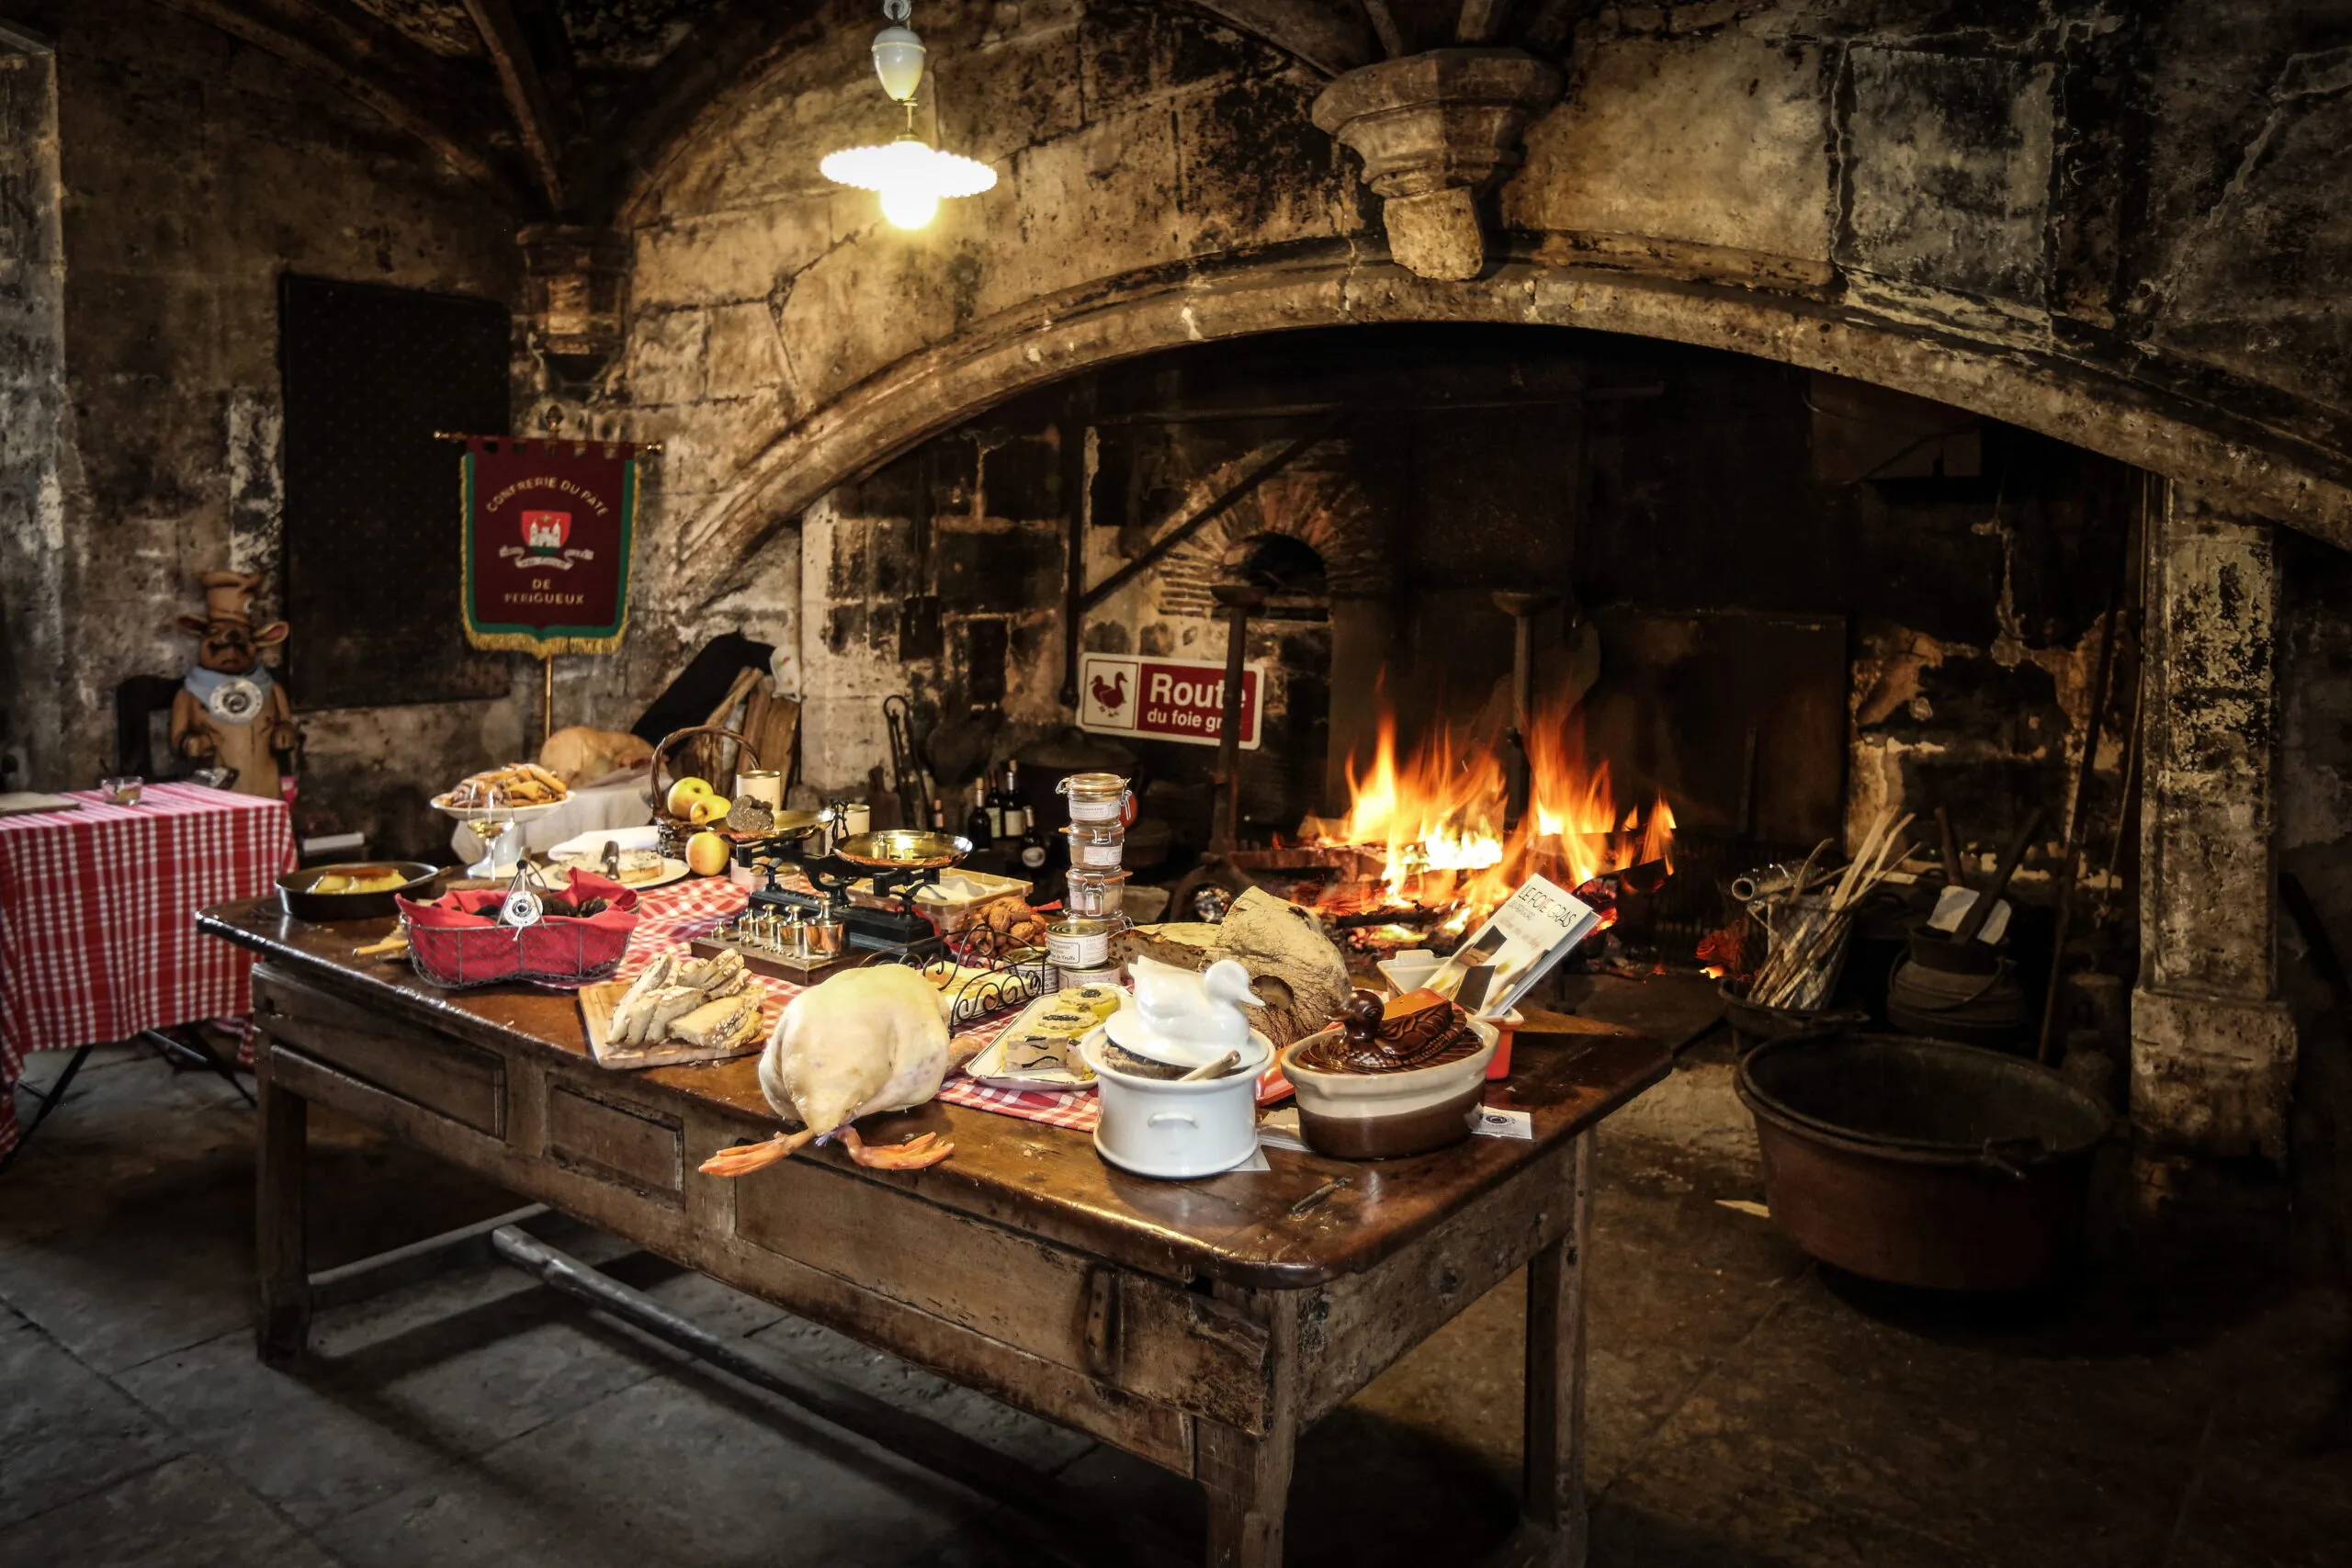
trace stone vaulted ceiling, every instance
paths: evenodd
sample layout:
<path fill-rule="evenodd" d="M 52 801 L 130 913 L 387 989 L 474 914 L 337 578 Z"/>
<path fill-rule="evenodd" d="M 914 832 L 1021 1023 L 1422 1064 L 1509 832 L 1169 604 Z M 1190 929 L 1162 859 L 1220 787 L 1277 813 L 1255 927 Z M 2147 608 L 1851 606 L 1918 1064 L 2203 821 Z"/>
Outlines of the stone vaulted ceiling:
<path fill-rule="evenodd" d="M 155 0 L 203 19 L 325 80 L 416 137 L 463 173 L 507 191 L 548 218 L 603 223 L 712 98 L 837 23 L 844 6 L 821 0 Z M 1195 0 L 1189 7 L 1276 46 L 1318 74 L 1334 75 L 1390 55 L 1457 43 L 1516 42 L 1540 51 L 1555 49 L 1591 0 Z M 969 10 L 948 0 L 933 0 L 940 12 Z"/>

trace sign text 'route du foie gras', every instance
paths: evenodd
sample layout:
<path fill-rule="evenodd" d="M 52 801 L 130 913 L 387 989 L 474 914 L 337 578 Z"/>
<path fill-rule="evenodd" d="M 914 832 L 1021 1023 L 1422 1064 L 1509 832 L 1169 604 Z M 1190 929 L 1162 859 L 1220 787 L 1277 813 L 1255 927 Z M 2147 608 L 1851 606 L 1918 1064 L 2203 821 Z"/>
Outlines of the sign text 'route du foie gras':
<path fill-rule="evenodd" d="M 1221 739 L 1225 671 L 1223 664 L 1087 652 L 1080 657 L 1080 727 L 1089 731 L 1216 746 Z M 1243 671 L 1240 748 L 1253 750 L 1261 746 L 1261 704 L 1265 672 L 1263 664 L 1251 664 Z"/>

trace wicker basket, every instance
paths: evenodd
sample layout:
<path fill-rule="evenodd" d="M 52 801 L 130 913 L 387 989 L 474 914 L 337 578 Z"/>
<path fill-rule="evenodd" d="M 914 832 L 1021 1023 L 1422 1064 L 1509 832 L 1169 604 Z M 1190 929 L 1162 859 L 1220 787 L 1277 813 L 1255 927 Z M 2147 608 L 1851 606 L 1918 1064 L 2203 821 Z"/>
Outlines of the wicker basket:
<path fill-rule="evenodd" d="M 685 841 L 695 833 L 713 824 L 697 825 L 668 814 L 667 798 L 673 781 L 667 776 L 667 764 L 672 748 L 698 737 L 707 736 L 734 739 L 739 747 L 737 771 L 742 771 L 742 759 L 748 757 L 755 767 L 761 762 L 754 745 L 741 732 L 713 723 L 679 728 L 664 738 L 653 750 L 649 775 L 649 803 L 658 832 L 658 852 L 670 859 L 684 860 Z"/>

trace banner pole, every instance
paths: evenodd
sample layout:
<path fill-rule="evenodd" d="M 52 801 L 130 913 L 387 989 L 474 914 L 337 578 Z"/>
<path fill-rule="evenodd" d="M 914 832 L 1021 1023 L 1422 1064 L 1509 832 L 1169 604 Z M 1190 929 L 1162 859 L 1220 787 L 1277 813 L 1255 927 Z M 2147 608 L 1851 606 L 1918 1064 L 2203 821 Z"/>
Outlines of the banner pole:
<path fill-rule="evenodd" d="M 550 653 L 542 657 L 543 676 L 541 714 L 542 721 L 542 750 L 551 738 L 553 730 L 554 670 L 554 655 Z"/>

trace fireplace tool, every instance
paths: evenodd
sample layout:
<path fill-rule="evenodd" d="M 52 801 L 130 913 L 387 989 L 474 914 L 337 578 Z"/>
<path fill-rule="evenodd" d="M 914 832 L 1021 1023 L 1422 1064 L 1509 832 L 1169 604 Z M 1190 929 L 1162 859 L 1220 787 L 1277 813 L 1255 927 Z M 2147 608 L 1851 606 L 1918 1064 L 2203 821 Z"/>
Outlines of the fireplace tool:
<path fill-rule="evenodd" d="M 1533 705 L 1533 617 L 1560 603 L 1560 594 L 1547 591 L 1527 592 L 1500 591 L 1492 595 L 1496 606 L 1513 619 L 1512 708 L 1510 727 L 1504 737 L 1511 748 L 1505 820 L 1506 828 L 1516 827 L 1528 809 L 1531 774 L 1526 737 Z"/>

